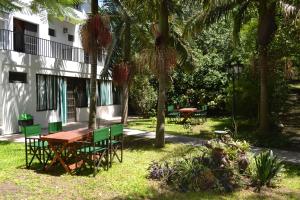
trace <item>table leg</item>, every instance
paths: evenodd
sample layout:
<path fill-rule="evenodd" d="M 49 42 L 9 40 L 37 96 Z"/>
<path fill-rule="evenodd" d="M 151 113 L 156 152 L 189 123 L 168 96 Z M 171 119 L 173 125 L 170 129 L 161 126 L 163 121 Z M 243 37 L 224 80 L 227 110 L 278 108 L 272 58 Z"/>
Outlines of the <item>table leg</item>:
<path fill-rule="evenodd" d="M 49 147 L 51 148 L 54 153 L 54 157 L 50 164 L 47 167 L 46 165 L 46 170 L 48 170 L 58 159 L 60 163 L 61 163 L 64 168 L 66 172 L 70 173 L 70 169 L 69 168 L 65 163 L 63 159 L 61 158 L 62 152 L 66 149 L 67 145 L 67 143 L 62 145 L 60 148 L 57 148 L 57 145 L 52 145 L 54 144 L 49 143 Z"/>

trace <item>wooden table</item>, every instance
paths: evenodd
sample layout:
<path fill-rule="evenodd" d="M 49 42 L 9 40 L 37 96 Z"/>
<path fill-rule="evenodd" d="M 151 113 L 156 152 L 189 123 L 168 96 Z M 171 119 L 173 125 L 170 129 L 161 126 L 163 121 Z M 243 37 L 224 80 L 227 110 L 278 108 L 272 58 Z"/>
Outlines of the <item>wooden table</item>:
<path fill-rule="evenodd" d="M 46 170 L 53 166 L 58 160 L 64 168 L 66 172 L 70 173 L 72 169 L 75 169 L 81 163 L 75 163 L 71 165 L 67 165 L 65 160 L 62 157 L 62 153 L 68 148 L 74 146 L 75 141 L 79 141 L 82 140 L 88 136 L 88 130 L 85 128 L 81 129 L 80 129 L 69 131 L 65 131 L 52 134 L 44 136 L 41 136 L 41 140 L 46 141 L 48 142 L 49 146 L 54 153 L 54 156 L 50 164 L 46 166 Z"/>
<path fill-rule="evenodd" d="M 182 118 L 183 116 L 183 121 L 182 119 L 181 123 L 185 123 L 192 115 L 193 113 L 197 111 L 197 108 L 183 108 L 179 109 L 179 111 Z"/>

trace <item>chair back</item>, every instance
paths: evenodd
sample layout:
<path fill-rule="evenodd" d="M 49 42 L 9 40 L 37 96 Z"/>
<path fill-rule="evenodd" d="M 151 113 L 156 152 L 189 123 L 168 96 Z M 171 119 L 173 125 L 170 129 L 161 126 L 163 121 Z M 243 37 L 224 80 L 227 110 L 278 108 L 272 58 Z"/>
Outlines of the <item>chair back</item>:
<path fill-rule="evenodd" d="M 106 140 L 108 140 L 110 136 L 109 128 L 100 128 L 102 129 L 98 129 L 94 130 L 93 135 L 93 142 L 95 143 L 100 142 Z"/>
<path fill-rule="evenodd" d="M 33 136 L 37 136 L 41 134 L 41 128 L 39 124 L 35 124 L 37 125 L 24 126 L 22 129 L 22 131 L 25 135 L 25 137 Z"/>
<path fill-rule="evenodd" d="M 173 112 L 174 110 L 174 105 L 168 105 L 167 108 L 167 112 Z"/>
<path fill-rule="evenodd" d="M 50 133 L 54 133 L 62 131 L 62 122 L 51 122 L 49 123 L 48 124 L 48 132 Z"/>
<path fill-rule="evenodd" d="M 123 135 L 123 124 L 115 124 L 117 125 L 112 125 L 111 128 L 111 135 L 112 137 L 119 136 Z"/>

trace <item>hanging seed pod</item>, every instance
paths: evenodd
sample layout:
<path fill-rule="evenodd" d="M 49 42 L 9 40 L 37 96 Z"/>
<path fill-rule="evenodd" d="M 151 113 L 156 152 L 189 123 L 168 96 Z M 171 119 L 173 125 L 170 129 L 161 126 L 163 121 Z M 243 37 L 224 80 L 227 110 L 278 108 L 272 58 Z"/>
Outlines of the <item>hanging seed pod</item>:
<path fill-rule="evenodd" d="M 98 14 L 97 15 L 91 16 L 87 19 L 86 23 L 81 26 L 80 33 L 81 37 L 82 45 L 85 51 L 89 53 L 93 51 L 93 49 L 97 48 L 102 49 L 103 47 L 105 48 L 111 43 L 112 39 L 111 33 L 110 32 L 109 21 L 107 17 L 104 17 Z"/>
<path fill-rule="evenodd" d="M 122 63 L 115 65 L 112 72 L 112 76 L 114 84 L 115 84 L 119 86 L 123 85 L 124 83 L 128 81 L 129 77 L 129 64 L 124 62 L 120 62 Z"/>

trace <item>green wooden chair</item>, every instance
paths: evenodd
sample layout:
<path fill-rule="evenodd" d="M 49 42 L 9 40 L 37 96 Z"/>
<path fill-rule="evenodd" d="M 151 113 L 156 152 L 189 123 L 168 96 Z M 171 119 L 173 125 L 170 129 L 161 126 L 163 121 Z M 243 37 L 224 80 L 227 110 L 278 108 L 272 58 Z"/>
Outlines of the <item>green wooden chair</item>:
<path fill-rule="evenodd" d="M 102 166 L 104 170 L 108 170 L 109 160 L 109 145 L 110 133 L 109 128 L 100 128 L 102 129 L 97 129 L 93 131 L 92 137 L 90 142 L 86 141 L 80 142 L 81 144 L 81 148 L 79 149 L 79 153 L 81 157 L 84 161 L 84 163 L 88 164 L 93 170 L 93 175 L 96 176 L 96 174 Z"/>
<path fill-rule="evenodd" d="M 26 126 L 22 127 L 22 131 L 25 137 L 25 149 L 26 163 L 26 167 L 29 168 L 35 158 L 39 161 L 39 163 L 43 165 L 44 168 L 45 166 L 48 161 L 50 157 L 50 151 L 48 147 L 48 143 L 41 140 L 40 137 L 41 133 L 41 129 L 40 125 L 37 124 L 35 125 Z"/>
<path fill-rule="evenodd" d="M 203 122 L 207 121 L 207 113 L 208 107 L 207 105 L 203 105 L 200 110 L 198 110 L 195 112 L 194 112 L 193 116 L 197 121 L 199 124 L 202 120 Z"/>
<path fill-rule="evenodd" d="M 52 122 L 48 123 L 48 133 L 50 134 L 62 131 L 62 122 Z"/>
<path fill-rule="evenodd" d="M 170 118 L 170 121 L 175 122 L 179 121 L 180 119 L 180 113 L 176 111 L 175 110 L 174 105 L 168 105 L 167 108 L 167 117 Z"/>
<path fill-rule="evenodd" d="M 123 161 L 123 139 L 124 141 L 123 132 L 123 125 L 121 124 L 114 124 L 116 125 L 112 125 L 110 129 L 110 166 L 112 166 L 112 163 L 115 157 L 116 157 L 119 162 L 122 163 Z"/>

